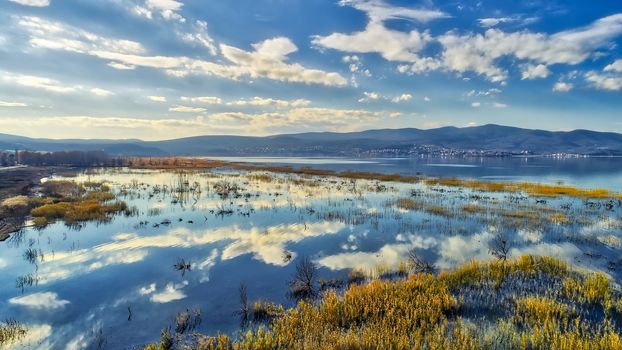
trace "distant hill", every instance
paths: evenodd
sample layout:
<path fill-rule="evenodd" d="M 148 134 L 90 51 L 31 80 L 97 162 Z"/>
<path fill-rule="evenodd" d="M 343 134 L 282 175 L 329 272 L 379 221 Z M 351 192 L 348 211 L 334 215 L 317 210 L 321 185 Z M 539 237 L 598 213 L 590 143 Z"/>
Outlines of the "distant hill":
<path fill-rule="evenodd" d="M 489 124 L 481 126 L 460 128 L 450 127 L 423 130 L 414 128 L 370 130 L 350 133 L 318 132 L 278 135 L 262 137 L 228 136 L 200 136 L 161 141 L 121 140 L 65 140 L 39 139 L 0 134 L 0 149 L 22 149 L 42 151 L 79 150 L 101 150 L 113 155 L 154 156 L 170 155 L 193 156 L 361 156 L 433 154 L 474 155 L 546 154 L 563 153 L 590 155 L 622 155 L 622 134 L 581 130 L 566 132 L 556 132 L 526 129 Z"/>

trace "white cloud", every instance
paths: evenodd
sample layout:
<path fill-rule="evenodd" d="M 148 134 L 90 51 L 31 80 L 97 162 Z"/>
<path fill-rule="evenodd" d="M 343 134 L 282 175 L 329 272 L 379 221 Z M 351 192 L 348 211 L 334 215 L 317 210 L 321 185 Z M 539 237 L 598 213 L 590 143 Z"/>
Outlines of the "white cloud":
<path fill-rule="evenodd" d="M 400 95 L 392 97 L 384 96 L 377 92 L 363 92 L 364 96 L 357 101 L 360 103 L 364 103 L 373 101 L 384 100 L 389 101 L 393 103 L 399 103 L 411 101 L 413 97 L 410 93 L 404 93 Z"/>
<path fill-rule="evenodd" d="M 43 77 L 5 73 L 2 77 L 3 81 L 12 82 L 22 86 L 29 87 L 46 90 L 51 92 L 60 93 L 66 93 L 75 92 L 79 88 L 74 86 L 65 86 L 56 80 Z"/>
<path fill-rule="evenodd" d="M 471 102 L 471 106 L 474 108 L 478 108 L 482 105 L 481 104 L 480 102 L 473 102 L 472 104 Z"/>
<path fill-rule="evenodd" d="M 426 22 L 437 19 L 450 17 L 446 14 L 438 10 L 428 9 L 420 9 L 401 7 L 392 6 L 381 0 L 342 0 L 338 3 L 342 6 L 350 6 L 366 13 L 371 22 L 381 22 L 386 20 L 399 19 L 414 20 L 420 22 Z"/>
<path fill-rule="evenodd" d="M 41 292 L 13 298 L 9 299 L 9 303 L 26 307 L 39 310 L 44 309 L 57 309 L 62 308 L 70 302 L 66 300 L 59 299 L 57 293 L 53 292 Z"/>
<path fill-rule="evenodd" d="M 424 98 L 423 98 L 425 102 L 430 102 L 431 100 L 428 96 L 424 96 Z"/>
<path fill-rule="evenodd" d="M 573 89 L 574 85 L 572 83 L 562 82 L 561 81 L 556 83 L 555 83 L 553 87 L 553 91 L 558 92 L 567 92 Z"/>
<path fill-rule="evenodd" d="M 437 245 L 438 243 L 436 239 L 431 237 L 424 237 L 413 235 L 408 235 L 402 239 L 406 243 L 392 244 L 386 244 L 377 251 L 373 252 L 352 252 L 342 253 L 321 258 L 316 263 L 332 270 L 350 269 L 357 268 L 372 272 L 378 266 L 382 265 L 394 268 L 406 259 L 410 249 L 428 249 Z"/>
<path fill-rule="evenodd" d="M 55 50 L 64 50 L 93 56 L 106 60 L 109 66 L 116 69 L 127 70 L 143 67 L 162 69 L 169 75 L 181 78 L 191 75 L 211 75 L 236 80 L 246 77 L 251 78 L 266 78 L 279 81 L 334 86 L 346 86 L 347 80 L 338 73 L 306 68 L 300 64 L 288 62 L 288 56 L 299 49 L 288 37 L 277 37 L 253 44 L 253 51 L 247 51 L 232 46 L 221 44 L 220 49 L 228 64 L 218 63 L 181 56 L 177 57 L 154 55 L 145 55 L 145 50 L 142 45 L 134 41 L 113 39 L 99 36 L 83 30 L 57 22 L 48 21 L 37 17 L 26 17 L 18 17 L 18 24 L 30 33 L 30 46 Z M 215 52 L 214 41 L 206 34 L 206 22 L 196 22 L 198 32 L 191 36 L 193 42 L 199 42 Z M 169 11 L 178 8 L 173 0 L 151 0 L 150 5 Z"/>
<path fill-rule="evenodd" d="M 148 99 L 152 101 L 159 102 L 167 102 L 167 98 L 164 96 L 147 96 Z"/>
<path fill-rule="evenodd" d="M 471 90 L 465 94 L 469 97 L 480 96 L 490 96 L 494 94 L 498 94 L 502 92 L 500 89 L 494 88 L 489 88 L 491 89 L 478 91 L 474 90 Z"/>
<path fill-rule="evenodd" d="M 194 25 L 194 33 L 178 33 L 182 40 L 186 42 L 194 44 L 199 45 L 206 48 L 213 55 L 217 55 L 217 48 L 214 41 L 207 32 L 208 25 L 206 21 L 197 20 Z"/>
<path fill-rule="evenodd" d="M 19 5 L 38 7 L 45 7 L 49 6 L 50 2 L 50 0 L 8 0 L 19 4 L 21 4 Z"/>
<path fill-rule="evenodd" d="M 66 85 L 54 79 L 43 77 L 17 74 L 6 72 L 0 77 L 3 81 L 26 87 L 39 89 L 55 93 L 66 94 L 66 93 L 87 92 L 100 97 L 105 97 L 113 95 L 115 94 L 113 92 L 99 88 L 89 88 L 79 85 Z M 14 104 L 13 107 L 18 107 L 19 105 Z M 7 107 L 9 106 L 5 105 L 3 106 Z"/>
<path fill-rule="evenodd" d="M 494 104 L 493 102 L 493 107 L 496 108 L 506 108 L 508 107 L 507 104 L 496 102 Z"/>
<path fill-rule="evenodd" d="M 304 99 L 286 100 L 267 98 L 255 97 L 251 99 L 243 99 L 227 103 L 228 105 L 243 106 L 271 107 L 283 108 L 294 107 L 304 107 L 308 106 L 312 101 Z"/>
<path fill-rule="evenodd" d="M 199 280 L 200 283 L 204 283 L 209 281 L 209 272 L 216 264 L 219 254 L 218 249 L 214 248 L 211 252 L 209 256 L 202 261 L 197 264 L 196 269 L 203 272 Z"/>
<path fill-rule="evenodd" d="M 549 76 L 550 72 L 547 66 L 543 64 L 534 65 L 532 64 L 528 64 L 523 67 L 522 78 L 520 79 L 525 80 L 525 79 L 529 80 L 539 78 L 545 78 Z"/>
<path fill-rule="evenodd" d="M 449 17 L 448 15 L 438 10 L 419 9 L 391 6 L 380 0 L 341 0 L 340 6 L 351 6 L 366 13 L 369 19 L 365 30 L 350 34 L 336 33 L 325 36 L 315 36 L 312 41 L 313 45 L 322 48 L 333 49 L 346 52 L 363 53 L 377 53 L 389 61 L 416 62 L 420 60 L 417 52 L 421 51 L 431 39 L 430 33 L 426 32 L 421 33 L 415 29 L 409 32 L 401 32 L 387 28 L 384 22 L 393 19 L 404 19 L 425 22 L 436 19 Z"/>
<path fill-rule="evenodd" d="M 622 72 L 622 59 L 618 59 L 611 64 L 607 65 L 604 69 L 605 72 Z"/>
<path fill-rule="evenodd" d="M 121 53 L 131 53 L 135 54 L 144 52 L 142 45 L 136 42 L 128 40 L 121 40 L 104 37 L 95 34 L 81 29 L 58 22 L 50 21 L 34 16 L 22 16 L 17 18 L 18 25 L 26 30 L 30 35 L 29 42 L 32 47 L 75 52 L 80 53 L 87 53 L 94 50 L 102 50 Z"/>
<path fill-rule="evenodd" d="M 212 75 L 235 80 L 245 77 L 254 78 L 266 78 L 279 81 L 312 84 L 320 84 L 330 86 L 343 86 L 347 84 L 347 80 L 338 73 L 306 68 L 296 63 L 291 64 L 287 62 L 288 55 L 298 50 L 290 39 L 283 37 L 278 37 L 253 44 L 254 51 L 247 51 L 227 45 L 221 44 L 220 49 L 225 59 L 229 61 L 229 65 L 182 57 L 154 56 L 146 56 L 106 51 L 93 51 L 88 53 L 97 57 L 126 65 L 165 69 L 168 74 L 182 78 L 192 74 Z"/>
<path fill-rule="evenodd" d="M 26 107 L 27 105 L 27 104 L 19 102 L 14 102 L 0 101 L 0 107 Z"/>
<path fill-rule="evenodd" d="M 188 285 L 188 281 L 184 281 L 178 284 L 168 283 L 162 291 L 158 292 L 154 292 L 150 299 L 153 303 L 168 303 L 173 301 L 180 300 L 186 298 L 186 294 L 183 292 L 183 288 Z"/>
<path fill-rule="evenodd" d="M 471 72 L 486 76 L 488 80 L 495 82 L 504 81 L 507 77 L 507 72 L 496 65 L 496 60 L 505 56 L 512 56 L 520 60 L 526 60 L 545 65 L 558 64 L 567 64 L 574 65 L 582 62 L 592 55 L 596 49 L 606 46 L 610 40 L 622 34 L 622 13 L 602 18 L 585 27 L 561 32 L 551 35 L 526 31 L 507 33 L 497 29 L 489 29 L 483 34 L 474 34 L 460 35 L 450 32 L 437 38 L 444 48 L 442 56 L 444 68 L 458 73 Z"/>
<path fill-rule="evenodd" d="M 116 69 L 121 70 L 132 70 L 136 68 L 137 67 L 133 65 L 129 65 L 121 63 L 113 62 L 109 62 L 108 65 L 109 66 Z"/>
<path fill-rule="evenodd" d="M 179 105 L 171 107 L 169 109 L 170 112 L 191 113 L 202 113 L 206 111 L 206 109 L 201 107 L 194 107 Z"/>
<path fill-rule="evenodd" d="M 149 19 L 153 19 L 155 14 L 159 15 L 163 18 L 167 20 L 175 20 L 183 23 L 187 20 L 177 12 L 183 7 L 183 3 L 179 1 L 175 0 L 146 0 L 142 6 L 138 5 L 132 9 L 135 14 Z"/>
<path fill-rule="evenodd" d="M 180 99 L 185 102 L 200 103 L 212 105 L 219 105 L 223 103 L 222 99 L 218 97 L 208 96 L 190 97 L 182 96 Z"/>
<path fill-rule="evenodd" d="M 103 89 L 99 88 L 93 88 L 89 91 L 93 94 L 97 96 L 103 97 L 107 97 L 113 95 L 114 95 L 114 93 L 108 90 Z"/>
<path fill-rule="evenodd" d="M 366 92 L 368 91 L 364 92 L 363 93 L 365 97 L 359 99 L 358 102 L 362 103 L 367 102 L 379 100 L 379 99 L 383 97 L 378 93 L 376 92 Z"/>
<path fill-rule="evenodd" d="M 601 74 L 593 71 L 586 73 L 585 77 L 586 81 L 590 83 L 592 87 L 602 90 L 610 90 L 615 91 L 622 90 L 622 75 Z"/>
<path fill-rule="evenodd" d="M 215 134 L 265 135 L 308 128 L 317 131 L 355 131 L 373 127 L 384 120 L 388 120 L 395 115 L 390 111 L 377 112 L 360 109 L 341 109 L 304 107 L 267 113 L 252 113 L 230 112 L 208 114 L 191 118 L 175 118 L 161 119 L 132 117 L 54 116 L 37 117 L 11 116 L 0 117 L 0 128 L 3 132 L 33 136 L 49 133 L 53 129 L 56 138 L 71 138 L 80 135 L 84 137 L 117 138 L 122 134 L 129 137 L 153 140 L 165 138 Z"/>
<path fill-rule="evenodd" d="M 151 283 L 150 285 L 143 287 L 141 287 L 138 291 L 139 294 L 145 296 L 143 295 L 148 295 L 153 294 L 156 290 L 156 285 L 155 283 Z"/>
<path fill-rule="evenodd" d="M 411 94 L 405 93 L 391 99 L 392 102 L 395 103 L 407 102 L 411 100 L 412 100 L 413 96 Z"/>
<path fill-rule="evenodd" d="M 484 18 L 478 19 L 480 26 L 485 27 L 493 27 L 501 23 L 511 22 L 511 21 L 515 20 L 514 18 L 510 17 L 500 17 L 496 18 Z"/>

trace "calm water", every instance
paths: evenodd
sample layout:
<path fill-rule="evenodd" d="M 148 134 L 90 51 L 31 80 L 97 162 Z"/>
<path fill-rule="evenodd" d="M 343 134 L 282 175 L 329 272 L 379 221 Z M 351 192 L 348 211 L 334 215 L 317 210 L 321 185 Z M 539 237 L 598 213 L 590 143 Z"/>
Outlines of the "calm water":
<path fill-rule="evenodd" d="M 586 158 L 569 158 L 565 159 L 555 158 L 531 157 L 496 158 L 492 157 L 482 158 L 436 158 L 432 157 L 412 158 L 360 158 L 355 159 L 339 158 L 295 158 L 273 157 L 210 157 L 223 160 L 267 164 L 288 165 L 296 167 L 307 166 L 341 171 L 346 170 L 366 171 L 386 173 L 398 173 L 406 175 L 426 174 L 431 176 L 454 177 L 466 177 L 513 181 L 533 181 L 555 183 L 561 181 L 567 184 L 582 187 L 603 187 L 622 192 L 622 157 Z"/>
<path fill-rule="evenodd" d="M 257 177 L 255 173 L 216 172 L 181 175 L 171 172 L 124 170 L 104 170 L 80 175 L 77 180 L 106 180 L 121 199 L 137 209 L 139 216 L 118 216 L 106 223 L 87 223 L 77 229 L 58 223 L 41 230 L 27 229 L 0 246 L 0 316 L 16 318 L 30 326 L 28 338 L 16 348 L 48 349 L 77 349 L 91 347 L 104 338 L 108 349 L 131 348 L 157 339 L 162 328 L 174 325 L 175 316 L 182 310 L 201 308 L 203 321 L 198 330 L 209 334 L 238 332 L 239 322 L 234 313 L 239 308 L 237 291 L 241 282 L 247 284 L 250 300 L 263 298 L 289 306 L 287 286 L 298 258 L 308 256 L 318 264 L 321 276 L 327 279 L 345 277 L 352 268 L 373 269 L 379 265 L 396 266 L 412 248 L 444 269 L 474 258 L 489 259 L 488 244 L 497 232 L 502 231 L 512 237 L 512 255 L 531 254 L 554 255 L 589 269 L 606 272 L 619 282 L 622 277 L 616 267 L 621 254 L 622 210 L 617 204 L 614 208 L 587 208 L 582 202 L 566 199 L 548 200 L 546 204 L 536 204 L 536 198 L 511 198 L 505 194 L 484 194 L 458 189 L 430 188 L 420 184 L 402 184 L 273 174 L 268 177 Z M 555 180 L 618 189 L 622 175 L 618 160 L 598 159 L 565 161 L 512 159 L 508 162 L 493 160 L 450 162 L 422 160 L 314 160 L 320 167 L 410 173 L 422 172 L 441 175 L 487 176 Z M 568 225 L 560 225 L 545 218 L 542 224 L 516 227 L 492 214 L 512 210 L 562 211 L 565 216 L 583 219 Z M 428 204 L 443 206 L 453 214 L 449 217 L 400 209 L 394 204 L 395 198 L 414 198 Z M 238 185 L 240 193 L 224 198 L 214 191 L 214 186 L 224 182 Z M 466 215 L 459 209 L 468 203 L 490 209 L 490 216 Z M 181 258 L 191 262 L 193 268 L 183 274 L 172 267 Z M 17 278 L 32 276 L 33 285 L 16 286 Z M 177 188 L 187 189 L 198 185 L 202 191 L 177 193 L 169 190 Z M 28 259 L 28 249 L 37 251 L 37 259 Z M 129 321 L 128 307 L 134 316 Z"/>

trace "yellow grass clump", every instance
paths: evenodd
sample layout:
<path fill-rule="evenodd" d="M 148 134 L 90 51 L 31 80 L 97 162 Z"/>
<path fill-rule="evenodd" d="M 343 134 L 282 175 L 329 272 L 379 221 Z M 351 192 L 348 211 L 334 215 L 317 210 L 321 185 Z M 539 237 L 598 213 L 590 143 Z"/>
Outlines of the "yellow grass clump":
<path fill-rule="evenodd" d="M 622 342 L 618 330 L 609 319 L 590 324 L 575 308 L 580 298 L 603 304 L 605 291 L 611 296 L 611 287 L 604 275 L 583 275 L 570 269 L 566 263 L 550 257 L 524 256 L 504 263 L 473 261 L 438 276 L 427 274 L 412 274 L 406 279 L 381 280 L 376 279 L 364 284 L 351 284 L 341 293 L 329 289 L 317 302 L 302 301 L 296 306 L 284 312 L 267 325 L 250 330 L 236 339 L 223 335 L 212 337 L 196 335 L 194 343 L 186 349 L 235 350 L 291 349 L 326 350 L 349 349 L 492 349 L 621 350 Z M 508 316 L 483 322 L 460 318 L 461 301 L 452 294 L 453 287 L 486 283 L 501 271 L 508 276 L 519 272 L 534 279 L 545 274 L 566 278 L 584 278 L 583 284 L 572 285 L 572 294 L 565 302 L 547 295 L 510 296 Z M 163 338 L 162 343 L 149 345 L 146 349 L 169 349 L 161 345 L 170 343 L 170 338 Z M 612 305 L 617 308 L 622 302 L 616 300 Z"/>
<path fill-rule="evenodd" d="M 423 180 L 425 184 L 432 185 L 454 187 L 463 187 L 486 192 L 523 192 L 531 196 L 544 197 L 556 197 L 563 196 L 583 198 L 605 199 L 610 198 L 620 198 L 622 194 L 614 193 L 606 189 L 584 189 L 572 186 L 554 185 L 535 183 L 492 182 L 488 181 L 469 179 L 447 178 L 432 178 Z"/>

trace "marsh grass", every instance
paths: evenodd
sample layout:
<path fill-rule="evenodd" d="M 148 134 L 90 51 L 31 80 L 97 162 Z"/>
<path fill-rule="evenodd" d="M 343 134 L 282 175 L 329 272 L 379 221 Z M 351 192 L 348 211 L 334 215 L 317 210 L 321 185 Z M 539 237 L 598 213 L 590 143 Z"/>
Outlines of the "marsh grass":
<path fill-rule="evenodd" d="M 0 324 L 0 347 L 9 346 L 18 342 L 26 336 L 29 330 L 21 323 L 13 319 L 8 319 Z"/>
<path fill-rule="evenodd" d="M 621 327 L 619 313 L 622 297 L 612 286 L 604 275 L 584 274 L 572 269 L 565 262 L 549 257 L 524 256 L 501 263 L 497 261 L 485 262 L 473 261 L 454 269 L 442 272 L 438 275 L 419 273 L 392 280 L 374 279 L 364 284 L 351 284 L 341 292 L 328 288 L 317 301 L 301 301 L 294 307 L 284 311 L 265 326 L 250 330 L 235 339 L 222 335 L 214 337 L 198 336 L 195 345 L 186 348 L 193 349 L 396 349 L 577 349 L 622 350 Z M 475 318 L 469 313 L 475 302 L 480 313 Z M 502 274 L 505 282 L 500 286 L 492 287 Z M 566 288 L 554 288 L 568 280 Z M 492 311 L 481 313 L 488 304 Z"/>
<path fill-rule="evenodd" d="M 110 190 L 109 186 L 102 182 L 90 182 L 78 183 L 66 180 L 46 181 L 39 191 L 47 197 L 36 197 L 31 199 L 32 208 L 30 212 L 35 227 L 43 227 L 56 220 L 62 220 L 68 225 L 73 225 L 87 221 L 97 221 L 104 222 L 110 220 L 114 214 L 122 213 L 131 214 L 131 211 L 123 201 L 113 201 L 116 197 Z"/>
<path fill-rule="evenodd" d="M 414 200 L 410 198 L 402 198 L 395 201 L 396 206 L 401 209 L 408 210 L 422 211 L 430 214 L 445 217 L 451 217 L 455 214 L 448 209 L 442 206 L 428 203 L 428 202 L 418 200 Z"/>
<path fill-rule="evenodd" d="M 385 174 L 379 173 L 346 171 L 340 172 L 303 167 L 297 168 L 286 166 L 267 166 L 228 162 L 214 160 L 193 158 L 171 158 L 164 157 L 160 158 L 126 158 L 123 165 L 135 168 L 158 169 L 230 169 L 306 175 L 325 176 L 333 176 L 351 179 L 360 179 L 392 182 L 415 183 L 422 182 L 430 186 L 459 187 L 485 192 L 525 193 L 535 197 L 558 197 L 563 196 L 587 199 L 611 199 L 622 200 L 622 194 L 612 192 L 606 189 L 586 189 L 558 184 L 552 185 L 547 184 L 523 182 L 519 183 L 507 182 L 498 182 L 470 179 L 446 178 L 428 178 L 420 176 L 405 176 L 397 174 Z"/>

